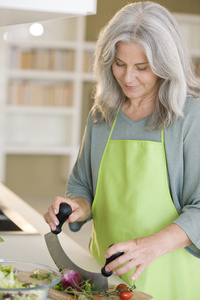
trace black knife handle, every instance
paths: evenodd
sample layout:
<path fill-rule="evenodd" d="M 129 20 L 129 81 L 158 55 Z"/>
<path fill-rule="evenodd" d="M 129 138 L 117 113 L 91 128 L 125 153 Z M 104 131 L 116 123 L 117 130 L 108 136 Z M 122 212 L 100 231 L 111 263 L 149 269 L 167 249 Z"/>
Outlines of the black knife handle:
<path fill-rule="evenodd" d="M 113 272 L 112 271 L 108 272 L 105 270 L 106 265 L 113 261 L 114 260 L 118 257 L 124 254 L 124 252 L 118 252 L 114 254 L 110 257 L 106 259 L 106 262 L 104 266 L 101 270 L 102 275 L 106 277 L 107 277 L 111 276 Z M 113 245 L 109 246 L 110 247 Z"/>
<path fill-rule="evenodd" d="M 55 230 L 51 232 L 53 232 L 55 234 L 59 234 L 62 230 L 62 226 L 71 214 L 72 213 L 72 209 L 70 205 L 67 203 L 62 203 L 60 204 L 59 213 L 56 215 L 59 221 L 59 223 Z"/>

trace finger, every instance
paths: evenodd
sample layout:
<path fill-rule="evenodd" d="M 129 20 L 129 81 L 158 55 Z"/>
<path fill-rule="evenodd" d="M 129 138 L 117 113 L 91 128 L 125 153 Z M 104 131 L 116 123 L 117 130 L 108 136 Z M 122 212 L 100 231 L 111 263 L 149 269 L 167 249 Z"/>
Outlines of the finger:
<path fill-rule="evenodd" d="M 122 265 L 129 263 L 130 258 L 130 254 L 126 253 L 123 254 L 117 258 L 116 258 L 106 266 L 106 271 L 108 271 L 108 272 L 113 270 L 117 268 L 118 268 L 117 271 L 116 275 L 120 275 L 130 270 L 131 268 L 130 266 L 128 270 L 128 266 L 126 264 L 123 268 Z"/>
<path fill-rule="evenodd" d="M 46 222 L 47 223 L 48 223 L 51 229 L 54 230 L 56 229 L 56 227 L 59 223 L 59 222 L 53 211 L 53 210 L 52 206 L 50 206 L 47 213 L 44 214 L 44 218 Z"/>
<path fill-rule="evenodd" d="M 118 252 L 130 253 L 134 251 L 135 250 L 137 245 L 136 244 L 136 240 L 131 240 L 127 242 L 124 242 L 116 243 L 111 246 L 106 250 L 105 255 L 107 255 L 107 257 L 109 257 Z"/>
<path fill-rule="evenodd" d="M 105 257 L 108 258 L 115 254 L 115 253 L 120 252 L 125 252 L 125 247 L 123 247 L 123 243 L 118 243 L 111 245 L 105 252 Z"/>
<path fill-rule="evenodd" d="M 113 274 L 119 276 L 128 272 L 135 269 L 137 267 L 137 263 L 136 260 L 132 259 L 131 261 L 127 262 L 121 266 L 114 270 Z"/>
<path fill-rule="evenodd" d="M 69 204 L 72 210 L 72 214 L 71 213 L 70 218 L 67 219 L 66 222 L 72 222 L 74 218 L 74 221 L 76 220 L 76 214 L 75 217 L 73 215 L 74 215 L 73 213 L 77 208 L 77 204 L 72 201 L 71 199 L 67 198 L 59 197 L 55 197 L 54 202 L 52 206 L 52 211 L 53 209 L 54 217 L 52 214 L 51 216 L 54 221 L 55 225 L 58 222 L 57 226 L 59 224 L 59 220 L 55 217 L 59 213 L 60 205 L 61 203 L 65 203 Z"/>
<path fill-rule="evenodd" d="M 76 221 L 82 216 L 83 212 L 79 205 L 74 201 L 68 198 L 56 197 L 54 201 L 53 207 L 54 213 L 58 211 L 59 211 L 59 207 L 61 203 L 65 203 L 69 204 L 72 210 L 72 212 L 66 221 L 67 222 L 72 222 Z M 55 217 L 54 220 L 55 221 L 56 221 Z"/>
<path fill-rule="evenodd" d="M 68 220 L 70 222 L 74 222 L 78 220 L 82 217 L 83 213 L 82 209 L 78 207 L 76 208 L 75 209 L 69 217 Z"/>
<path fill-rule="evenodd" d="M 140 264 L 142 265 L 139 265 L 136 267 L 136 271 L 131 275 L 130 279 L 133 281 L 135 281 L 138 277 L 139 279 L 139 277 L 143 272 L 145 269 L 144 265 Z"/>
<path fill-rule="evenodd" d="M 54 201 L 52 205 L 52 208 L 55 215 L 57 215 L 59 212 L 59 208 L 61 203 L 66 202 L 67 202 L 65 198 L 57 196 L 54 198 Z"/>
<path fill-rule="evenodd" d="M 129 261 L 133 259 L 133 250 L 135 247 L 135 242 L 133 241 L 128 242 L 130 243 L 124 242 L 126 243 L 118 243 L 114 244 L 107 249 L 105 253 L 105 257 L 108 258 L 117 253 L 122 253 L 124 254 L 115 259 L 109 264 L 108 263 L 108 268 L 113 269 L 117 267 L 118 267 L 124 263 Z M 132 246 L 132 251 L 130 251 L 130 249 Z"/>

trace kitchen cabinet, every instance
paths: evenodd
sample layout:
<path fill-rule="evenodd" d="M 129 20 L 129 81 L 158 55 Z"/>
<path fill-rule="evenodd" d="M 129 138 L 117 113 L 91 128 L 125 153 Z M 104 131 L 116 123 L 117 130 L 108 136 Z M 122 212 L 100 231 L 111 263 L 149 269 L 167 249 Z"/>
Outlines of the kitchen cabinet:
<path fill-rule="evenodd" d="M 33 154 L 58 155 L 67 157 L 68 170 L 71 169 L 77 156 L 80 142 L 81 128 L 81 120 L 84 82 L 93 82 L 92 67 L 92 59 L 95 43 L 84 42 L 85 22 L 85 17 L 81 17 L 60 21 L 60 31 L 64 27 L 69 28 L 59 36 L 51 34 L 51 38 L 46 38 L 30 39 L 32 38 L 20 39 L 16 38 L 5 42 L 4 48 L 4 52 L 6 56 L 6 90 L 4 99 L 2 99 L 2 108 L 4 113 L 2 117 L 3 138 L 0 156 L 4 162 L 1 168 L 1 181 L 4 181 L 5 175 L 4 168 L 7 154 Z M 71 37 L 67 36 L 70 29 Z"/>
<path fill-rule="evenodd" d="M 62 18 L 81 15 L 87 15 L 96 13 L 96 5 L 97 0 L 58 0 L 60 1 L 36 0 L 33 1 L 29 0 L 17 0 L 19 1 L 11 0 L 0 0 L 0 9 L 1 15 L 0 22 L 0 26 L 33 22 L 58 18 Z"/>

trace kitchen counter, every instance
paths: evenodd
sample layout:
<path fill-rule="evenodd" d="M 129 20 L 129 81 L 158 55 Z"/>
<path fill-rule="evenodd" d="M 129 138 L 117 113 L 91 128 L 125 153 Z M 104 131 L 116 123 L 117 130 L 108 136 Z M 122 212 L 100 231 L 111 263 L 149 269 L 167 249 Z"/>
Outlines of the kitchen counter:
<path fill-rule="evenodd" d="M 29 205 L 19 197 L 11 191 L 4 185 L 0 182 L 0 206 L 6 206 L 11 208 L 32 224 L 38 232 L 38 234 L 0 234 L 4 240 L 4 242 L 0 243 L 0 259 L 9 259 L 29 261 L 44 264 L 52 267 L 56 267 L 49 253 L 44 239 L 44 235 L 50 231 L 49 226 L 45 222 L 42 215 L 41 215 Z M 102 266 L 93 258 L 89 252 L 84 249 L 73 240 L 64 233 L 63 232 L 59 234 L 59 240 L 64 250 L 72 260 L 80 267 L 92 272 L 99 272 Z M 112 283 L 118 283 L 122 281 L 114 276 L 112 276 Z"/>
<path fill-rule="evenodd" d="M 0 259 L 20 260 L 34 262 L 43 264 L 57 269 L 48 251 L 44 237 L 44 235 L 50 231 L 49 226 L 45 222 L 43 216 L 40 214 L 24 201 L 0 182 L 0 207 L 5 206 L 12 209 L 31 224 L 35 228 L 38 233 L 36 234 L 0 234 L 4 240 L 4 242 L 0 243 Z M 87 251 L 78 244 L 63 232 L 59 234 L 59 240 L 64 250 L 68 255 L 72 261 L 80 267 L 89 271 L 99 273 L 102 267 L 102 265 L 95 260 L 88 251 Z M 113 275 L 108 278 L 109 283 L 112 285 L 116 285 L 124 281 Z M 144 293 L 136 292 L 138 296 L 133 299 L 153 299 L 152 297 Z"/>

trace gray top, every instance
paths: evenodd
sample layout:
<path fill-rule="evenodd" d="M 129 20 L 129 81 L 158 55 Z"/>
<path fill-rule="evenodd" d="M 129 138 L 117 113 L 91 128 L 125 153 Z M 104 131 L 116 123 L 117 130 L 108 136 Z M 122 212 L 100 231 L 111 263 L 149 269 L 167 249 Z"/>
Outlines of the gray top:
<path fill-rule="evenodd" d="M 200 99 L 194 98 L 188 95 L 184 109 L 184 118 L 180 118 L 171 126 L 164 131 L 164 139 L 167 164 L 169 189 L 171 196 L 179 216 L 174 222 L 180 226 L 187 234 L 194 244 L 186 248 L 191 253 L 200 258 Z M 97 124 L 93 124 L 91 115 L 89 115 L 82 143 L 77 160 L 70 176 L 67 186 L 67 191 L 66 196 L 72 199 L 78 197 L 82 197 L 87 199 L 92 204 L 96 190 L 99 167 L 104 150 L 111 128 L 107 123 Z M 125 139 L 134 140 L 145 140 L 161 142 L 161 134 L 160 130 L 147 130 L 145 125 L 148 117 L 135 121 L 131 120 L 120 110 L 111 138 L 113 140 L 121 140 Z M 77 222 L 69 224 L 71 231 L 78 231 L 85 222 Z"/>

